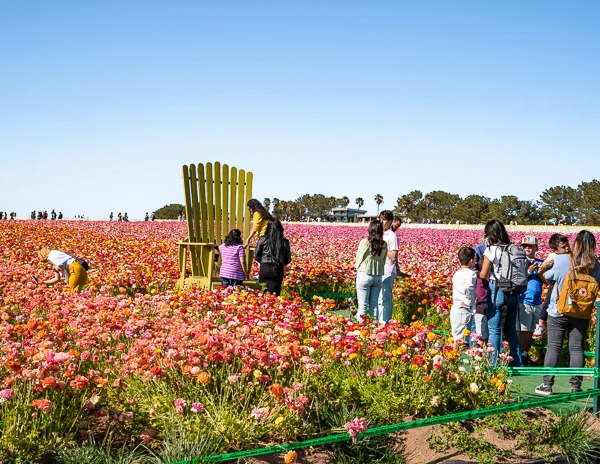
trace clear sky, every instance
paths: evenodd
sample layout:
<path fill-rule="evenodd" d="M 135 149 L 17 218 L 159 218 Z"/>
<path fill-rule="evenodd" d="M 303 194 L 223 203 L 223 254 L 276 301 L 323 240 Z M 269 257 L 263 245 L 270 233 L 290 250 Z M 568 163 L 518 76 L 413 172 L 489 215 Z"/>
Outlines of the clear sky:
<path fill-rule="evenodd" d="M 537 199 L 542 190 L 555 185 L 571 185 L 600 177 L 600 1 L 505 0 L 499 1 L 286 0 L 262 1 L 52 0 L 34 1 L 0 0 L 0 209 L 28 217 L 30 210 L 61 210 L 68 218 L 80 213 L 98 219 L 120 211 L 135 218 L 169 203 L 183 203 L 181 165 L 219 160 L 255 172 L 255 198 L 294 199 L 307 192 L 364 199 L 366 210 L 376 212 L 375 193 L 384 196 L 383 207 L 393 208 L 399 196 L 412 190 L 444 190 L 464 196 L 476 192 L 493 198 L 512 193 L 523 199 Z"/>

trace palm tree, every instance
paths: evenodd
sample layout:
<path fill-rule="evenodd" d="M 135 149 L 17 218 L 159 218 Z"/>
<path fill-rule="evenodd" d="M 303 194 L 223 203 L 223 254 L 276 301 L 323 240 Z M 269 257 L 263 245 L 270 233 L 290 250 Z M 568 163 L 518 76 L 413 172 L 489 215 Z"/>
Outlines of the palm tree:
<path fill-rule="evenodd" d="M 345 196 L 340 199 L 340 202 L 339 202 L 342 208 L 346 208 L 349 205 L 350 201 L 348 197 L 346 196 Z"/>
<path fill-rule="evenodd" d="M 357 204 L 358 209 L 359 209 L 364 205 L 364 201 L 362 197 L 359 197 L 355 199 L 355 203 Z"/>
<path fill-rule="evenodd" d="M 378 208 L 377 213 L 379 215 L 380 204 L 383 203 L 383 196 L 379 194 L 376 194 L 374 198 Z"/>
<path fill-rule="evenodd" d="M 263 200 L 263 204 L 266 210 L 269 211 L 269 209 L 271 202 L 270 197 L 269 199 L 268 197 Z"/>

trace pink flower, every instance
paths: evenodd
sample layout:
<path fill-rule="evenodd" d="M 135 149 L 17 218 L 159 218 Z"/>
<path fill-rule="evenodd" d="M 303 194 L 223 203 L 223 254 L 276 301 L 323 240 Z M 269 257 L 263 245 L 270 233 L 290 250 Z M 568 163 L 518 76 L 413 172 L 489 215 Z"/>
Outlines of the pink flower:
<path fill-rule="evenodd" d="M 356 418 L 351 421 L 346 423 L 344 427 L 352 438 L 353 443 L 356 443 L 356 438 L 359 433 L 364 433 L 367 429 L 367 422 L 366 418 Z"/>
<path fill-rule="evenodd" d="M 380 367 L 376 369 L 376 375 L 379 377 L 384 375 L 385 374 L 387 370 L 385 368 L 381 367 Z"/>
<path fill-rule="evenodd" d="M 259 408 L 255 407 L 250 414 L 252 418 L 256 420 L 260 420 L 264 419 L 269 416 L 269 412 L 268 408 Z"/>
<path fill-rule="evenodd" d="M 375 375 L 373 370 L 369 370 L 366 372 L 366 376 L 370 378 L 375 376 L 373 375 Z"/>
<path fill-rule="evenodd" d="M 0 398 L 4 400 L 10 400 L 14 399 L 14 391 L 11 389 L 5 389 L 0 391 Z"/>
<path fill-rule="evenodd" d="M 228 381 L 233 384 L 239 382 L 241 378 L 241 375 L 237 374 L 233 375 L 231 375 L 228 377 Z"/>
<path fill-rule="evenodd" d="M 203 404 L 198 402 L 193 402 L 190 409 L 192 413 L 200 413 L 204 411 L 204 406 Z"/>
<path fill-rule="evenodd" d="M 176 398 L 178 399 L 174 400 L 174 405 L 177 413 L 179 414 L 183 414 L 185 408 L 187 404 L 187 403 L 184 399 L 180 398 Z"/>

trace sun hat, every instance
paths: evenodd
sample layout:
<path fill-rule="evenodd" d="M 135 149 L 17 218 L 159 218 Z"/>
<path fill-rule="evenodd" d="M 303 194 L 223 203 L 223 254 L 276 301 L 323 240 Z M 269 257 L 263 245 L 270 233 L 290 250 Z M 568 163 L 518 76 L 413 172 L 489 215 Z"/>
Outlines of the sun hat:
<path fill-rule="evenodd" d="M 41 262 L 47 260 L 48 257 L 51 251 L 50 249 L 46 248 L 41 248 L 41 249 L 37 251 L 38 256 Z"/>
<path fill-rule="evenodd" d="M 522 238 L 521 245 L 533 245 L 537 246 L 538 244 L 537 238 L 535 236 L 529 235 Z"/>

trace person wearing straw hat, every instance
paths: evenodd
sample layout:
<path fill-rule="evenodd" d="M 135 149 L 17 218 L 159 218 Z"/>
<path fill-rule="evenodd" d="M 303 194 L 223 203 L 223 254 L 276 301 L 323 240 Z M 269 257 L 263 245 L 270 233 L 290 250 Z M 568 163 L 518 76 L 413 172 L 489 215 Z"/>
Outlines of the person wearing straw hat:
<path fill-rule="evenodd" d="M 42 282 L 47 285 L 53 285 L 63 279 L 68 286 L 71 292 L 75 293 L 79 293 L 83 288 L 88 279 L 86 269 L 73 256 L 58 250 L 53 250 L 46 248 L 38 249 L 38 255 L 41 261 L 47 261 L 51 263 L 54 269 L 55 275 L 53 278 Z"/>

